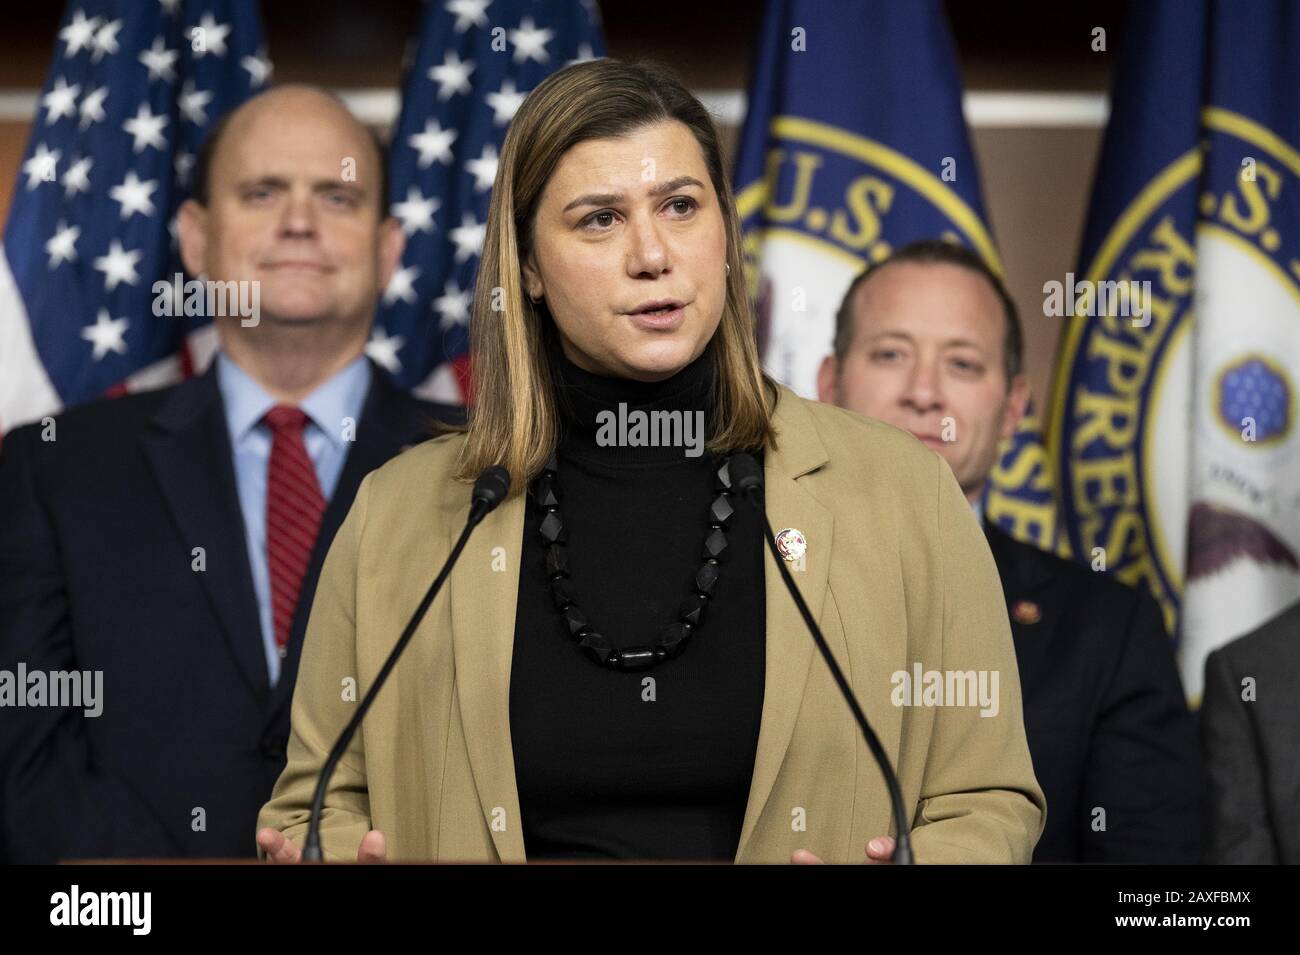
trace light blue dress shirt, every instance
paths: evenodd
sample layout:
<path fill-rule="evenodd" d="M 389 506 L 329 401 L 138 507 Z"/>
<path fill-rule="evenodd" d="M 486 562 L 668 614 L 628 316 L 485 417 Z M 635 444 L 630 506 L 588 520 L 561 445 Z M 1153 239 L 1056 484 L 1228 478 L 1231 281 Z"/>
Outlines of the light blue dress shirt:
<path fill-rule="evenodd" d="M 218 352 L 216 372 L 232 448 L 234 468 L 270 682 L 274 686 L 281 672 L 281 660 L 274 633 L 270 582 L 266 550 L 267 471 L 273 435 L 261 419 L 278 402 L 232 360 Z M 304 442 L 326 502 L 331 499 L 360 419 L 372 377 L 368 360 L 361 355 L 311 393 L 299 406 L 309 419 L 304 431 Z"/>

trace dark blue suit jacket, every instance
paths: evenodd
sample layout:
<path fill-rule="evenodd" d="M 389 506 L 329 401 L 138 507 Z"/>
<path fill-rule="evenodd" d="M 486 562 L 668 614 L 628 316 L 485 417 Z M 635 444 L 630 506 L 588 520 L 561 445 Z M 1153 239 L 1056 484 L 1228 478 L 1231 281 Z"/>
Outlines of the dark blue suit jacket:
<path fill-rule="evenodd" d="M 430 433 L 430 419 L 464 420 L 460 409 L 417 401 L 396 389 L 382 370 L 372 366 L 372 381 L 352 446 L 327 509 L 303 585 L 281 676 L 273 688 L 269 682 L 225 418 L 215 370 L 171 388 L 103 401 L 71 410 L 56 419 L 55 441 L 43 441 L 39 424 L 7 434 L 0 449 L 0 667 L 16 673 L 19 661 L 30 671 L 102 670 L 103 714 L 88 718 L 80 708 L 7 708 L 0 719 L 0 848 L 12 863 L 96 857 L 233 857 L 254 855 L 255 818 L 285 763 L 290 703 L 302 641 L 321 563 L 364 475 Z M 205 548 L 206 570 L 192 570 L 195 547 Z"/>
<path fill-rule="evenodd" d="M 1298 602 L 1247 634 L 1210 653 L 1205 662 L 1205 684 L 1200 713 L 1203 746 L 1209 775 L 1205 862 L 1213 864 L 1300 864 L 1300 692 L 1300 606 Z M 1246 677 L 1253 682 L 1253 693 L 1243 699 Z"/>
<path fill-rule="evenodd" d="M 985 529 L 1000 575 L 1009 611 L 1023 695 L 1026 733 L 1036 776 L 1047 800 L 1047 826 L 1034 851 L 1033 862 L 1197 863 L 1199 855 L 1204 778 L 1195 718 L 1187 705 L 1159 607 L 1149 593 L 1017 541 L 985 522 Z"/>

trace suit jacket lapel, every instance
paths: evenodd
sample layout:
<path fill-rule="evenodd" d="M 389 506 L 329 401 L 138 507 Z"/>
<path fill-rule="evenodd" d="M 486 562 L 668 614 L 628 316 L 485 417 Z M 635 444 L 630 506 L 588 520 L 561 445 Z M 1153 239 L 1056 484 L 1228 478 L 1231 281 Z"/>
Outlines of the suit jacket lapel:
<path fill-rule="evenodd" d="M 815 648 L 813 639 L 783 581 L 769 548 L 765 547 L 764 573 L 766 629 L 765 687 L 759 737 L 750 790 L 735 860 L 741 861 L 772 790 L 791 740 Z M 814 618 L 820 618 L 827 587 L 833 532 L 833 516 L 796 480 L 823 465 L 828 457 L 808 414 L 793 393 L 783 388 L 775 416 L 778 450 L 765 453 L 764 472 L 766 512 L 775 534 L 784 528 L 796 528 L 806 536 L 808 547 L 803 570 L 787 565 Z"/>
<path fill-rule="evenodd" d="M 986 518 L 984 522 L 984 529 L 1001 578 L 1018 664 L 1022 687 L 1027 695 L 1038 682 L 1035 677 L 1041 668 L 1048 665 L 1052 640 L 1064 603 L 1051 593 L 1059 583 L 1057 578 L 1049 569 L 1050 555 L 1044 554 L 1042 560 L 1031 559 L 1034 554 L 1023 549 L 1033 545 L 1021 545 Z M 1031 623 L 1017 620 L 1016 607 L 1026 603 L 1025 611 L 1036 609 L 1039 618 Z"/>
<path fill-rule="evenodd" d="M 505 830 L 489 829 L 501 862 L 525 862 L 525 851 L 510 729 L 509 694 L 520 572 L 521 547 L 527 497 L 526 491 L 509 499 L 488 515 L 474 532 L 447 582 L 459 706 L 471 768 L 485 819 L 494 819 L 498 808 L 506 810 Z M 448 490 L 450 513 L 445 553 L 450 553 L 465 524 L 469 509 L 470 488 L 458 484 Z M 504 570 L 484 573 L 484 569 L 493 567 L 496 547 L 505 550 Z"/>
<path fill-rule="evenodd" d="M 197 546 L 204 549 L 206 570 L 197 572 L 243 676 L 255 694 L 264 698 L 270 688 L 261 630 L 248 559 L 245 530 L 237 493 L 231 450 L 214 364 L 201 376 L 179 385 L 155 415 L 153 432 L 141 438 L 142 450 L 152 469 L 186 548 L 185 560 Z"/>

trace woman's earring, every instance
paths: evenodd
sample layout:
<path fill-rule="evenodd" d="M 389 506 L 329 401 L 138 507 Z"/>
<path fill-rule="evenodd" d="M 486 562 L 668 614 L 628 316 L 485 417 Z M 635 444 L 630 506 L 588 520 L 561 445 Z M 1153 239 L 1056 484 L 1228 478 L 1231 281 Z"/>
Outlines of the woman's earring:
<path fill-rule="evenodd" d="M 730 264 L 726 262 L 725 267 L 725 274 L 728 275 L 730 274 Z"/>

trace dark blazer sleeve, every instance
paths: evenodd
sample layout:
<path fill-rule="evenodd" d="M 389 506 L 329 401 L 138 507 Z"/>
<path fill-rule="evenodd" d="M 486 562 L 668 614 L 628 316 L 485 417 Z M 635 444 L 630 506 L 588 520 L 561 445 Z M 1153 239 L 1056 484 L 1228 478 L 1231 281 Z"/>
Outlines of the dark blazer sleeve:
<path fill-rule="evenodd" d="M 1148 593 L 1138 590 L 1126 620 L 1117 620 L 1123 627 L 1123 645 L 1112 676 L 1107 682 L 1089 748 L 1083 795 L 1090 820 L 1096 806 L 1105 810 L 1105 832 L 1089 831 L 1083 841 L 1084 862 L 1179 863 L 1189 864 L 1199 862 L 1203 771 L 1194 715 L 1189 710 L 1157 602 Z"/>
<path fill-rule="evenodd" d="M 11 863 L 47 863 L 69 858 L 123 855 L 118 843 L 129 837 L 130 854 L 176 855 L 180 850 L 138 792 L 97 767 L 87 737 L 87 718 L 82 708 L 24 707 L 7 708 L 0 724 L 0 849 Z M 0 449 L 0 667 L 16 675 L 21 661 L 29 672 L 78 670 L 67 589 L 60 562 L 60 543 L 42 495 L 43 483 L 39 473 L 43 446 L 37 426 L 28 426 L 7 434 Z M 112 706 L 112 686 L 103 685 L 104 707 Z M 111 542 L 94 542 L 106 548 L 106 559 L 111 559 Z"/>
<path fill-rule="evenodd" d="M 1208 771 L 1205 862 L 1213 864 L 1276 864 L 1280 863 L 1272 830 L 1265 810 L 1268 800 L 1260 770 L 1263 761 L 1247 710 L 1241 699 L 1241 686 L 1224 651 L 1218 650 L 1208 656 L 1205 667 L 1205 685 L 1200 714 L 1202 739 Z"/>

